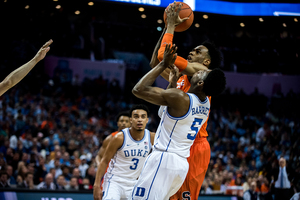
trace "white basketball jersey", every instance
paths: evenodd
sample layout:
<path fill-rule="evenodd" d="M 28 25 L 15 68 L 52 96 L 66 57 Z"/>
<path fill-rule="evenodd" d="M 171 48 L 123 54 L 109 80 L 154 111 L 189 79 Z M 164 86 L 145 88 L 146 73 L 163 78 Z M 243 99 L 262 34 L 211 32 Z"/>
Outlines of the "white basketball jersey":
<path fill-rule="evenodd" d="M 163 110 L 160 123 L 155 136 L 154 144 L 154 148 L 161 151 L 172 152 L 177 154 L 183 157 L 189 157 L 190 148 L 193 143 L 195 138 L 198 131 L 206 120 L 209 114 L 210 104 L 208 97 L 203 102 L 195 95 L 191 93 L 187 93 L 190 98 L 190 106 L 188 112 L 184 116 L 180 117 L 174 117 L 169 114 L 166 107 L 162 107 Z"/>
<path fill-rule="evenodd" d="M 150 134 L 149 130 L 145 129 L 143 139 L 139 141 L 134 140 L 129 131 L 129 127 L 122 130 L 124 137 L 123 145 L 117 152 L 111 161 L 110 160 L 109 166 L 105 175 L 105 178 L 120 177 L 129 180 L 137 180 L 140 174 L 146 158 L 151 150 L 151 143 Z"/>

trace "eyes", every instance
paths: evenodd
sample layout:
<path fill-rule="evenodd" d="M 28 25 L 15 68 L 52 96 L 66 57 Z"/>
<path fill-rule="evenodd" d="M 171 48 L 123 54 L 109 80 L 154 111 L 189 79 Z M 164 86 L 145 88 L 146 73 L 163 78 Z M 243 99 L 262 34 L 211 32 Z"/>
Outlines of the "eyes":
<path fill-rule="evenodd" d="M 142 116 L 138 115 L 134 115 L 133 118 L 136 119 L 140 118 L 145 119 L 148 117 L 145 115 L 140 115 Z"/>

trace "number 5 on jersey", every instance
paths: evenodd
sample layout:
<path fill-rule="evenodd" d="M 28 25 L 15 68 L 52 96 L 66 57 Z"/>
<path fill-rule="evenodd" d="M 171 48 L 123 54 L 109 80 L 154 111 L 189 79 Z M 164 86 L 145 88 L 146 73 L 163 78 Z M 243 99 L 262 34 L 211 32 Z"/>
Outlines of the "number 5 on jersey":
<path fill-rule="evenodd" d="M 200 127 L 201 127 L 201 124 L 203 120 L 204 119 L 196 118 L 195 119 L 193 122 L 191 126 L 191 130 L 196 132 L 192 135 L 190 132 L 187 136 L 187 138 L 191 140 L 194 140 L 198 132 Z"/>

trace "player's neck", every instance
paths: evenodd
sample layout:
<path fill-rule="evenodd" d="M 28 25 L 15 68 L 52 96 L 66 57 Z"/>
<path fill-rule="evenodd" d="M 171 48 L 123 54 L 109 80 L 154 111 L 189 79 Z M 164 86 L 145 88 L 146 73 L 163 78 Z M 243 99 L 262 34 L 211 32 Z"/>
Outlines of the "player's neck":
<path fill-rule="evenodd" d="M 206 97 L 205 93 L 201 91 L 200 92 L 196 90 L 195 90 L 191 87 L 188 91 L 188 93 L 192 93 L 196 95 L 201 101 L 205 101 Z"/>
<path fill-rule="evenodd" d="M 129 131 L 131 135 L 131 136 L 134 140 L 139 141 L 143 139 L 144 137 L 144 129 L 142 130 L 137 130 L 131 127 L 130 129 L 129 127 Z"/>

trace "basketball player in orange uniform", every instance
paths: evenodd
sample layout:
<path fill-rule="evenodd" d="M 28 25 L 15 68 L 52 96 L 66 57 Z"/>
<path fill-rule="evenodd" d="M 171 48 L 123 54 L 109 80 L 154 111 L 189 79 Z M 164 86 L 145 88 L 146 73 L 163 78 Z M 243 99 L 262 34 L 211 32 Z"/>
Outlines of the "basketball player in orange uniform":
<path fill-rule="evenodd" d="M 170 200 L 197 200 L 200 192 L 201 186 L 204 180 L 205 176 L 210 160 L 210 146 L 207 140 L 208 134 L 206 130 L 207 124 L 207 120 L 200 129 L 190 150 L 190 157 L 188 158 L 189 166 L 189 171 L 183 184 L 176 194 L 171 197 Z M 179 56 L 177 58 L 174 64 L 175 64 L 179 71 L 188 75 L 184 75 L 179 78 L 175 74 L 171 74 L 172 77 L 169 77 L 171 70 L 167 69 L 160 75 L 170 82 L 171 87 L 176 87 L 186 92 L 188 91 L 191 85 L 189 81 L 191 75 L 199 70 L 210 68 L 210 69 L 218 67 L 220 65 L 221 59 L 220 52 L 210 43 L 206 42 L 201 45 L 196 47 L 190 52 L 187 60 Z M 167 16 L 168 24 L 157 44 L 153 53 L 150 64 L 152 68 L 155 67 L 158 62 L 162 60 L 164 51 L 166 44 L 172 44 L 175 26 L 185 21 L 178 16 L 179 11 L 175 12 L 175 9 L 169 9 L 167 12 Z M 175 4 L 171 5 L 175 8 Z M 212 99 L 209 97 L 210 103 Z M 180 10 L 180 7 L 176 10 Z"/>
<path fill-rule="evenodd" d="M 102 158 L 107 146 L 112 138 L 119 132 L 123 129 L 126 128 L 130 127 L 131 123 L 130 125 L 129 113 L 127 112 L 123 112 L 119 113 L 116 119 L 117 119 L 117 122 L 118 130 L 112 133 L 104 139 L 104 140 L 101 147 L 98 152 L 96 159 L 97 164 L 98 166 L 101 159 Z"/>

